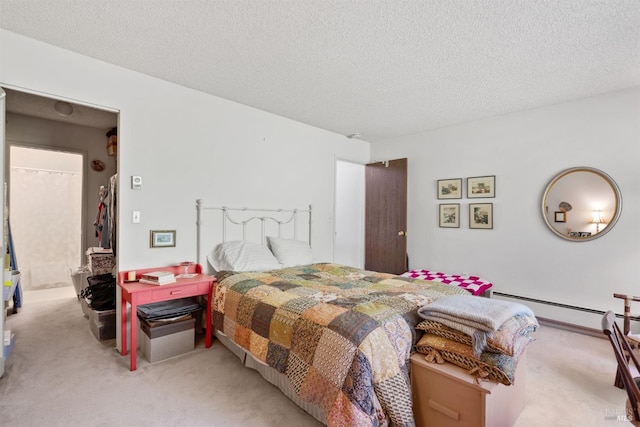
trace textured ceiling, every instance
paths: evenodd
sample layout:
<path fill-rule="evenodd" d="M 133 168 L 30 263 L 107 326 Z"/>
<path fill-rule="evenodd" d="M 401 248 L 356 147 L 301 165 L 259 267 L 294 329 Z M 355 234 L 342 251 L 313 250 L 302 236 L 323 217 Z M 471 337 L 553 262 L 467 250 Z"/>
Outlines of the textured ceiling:
<path fill-rule="evenodd" d="M 82 105 L 74 104 L 70 104 L 73 112 L 68 116 L 64 116 L 56 112 L 55 107 L 57 101 L 56 99 L 35 95 L 28 93 L 4 88 L 6 95 L 6 108 L 7 112 L 42 118 L 66 123 L 74 125 L 88 126 L 105 130 L 109 130 L 117 126 L 118 122 L 117 114 L 110 112 Z"/>
<path fill-rule="evenodd" d="M 431 1 L 231 0 L 140 0 L 0 0 L 0 27 L 11 31 L 120 66 L 342 134 L 361 133 L 364 140 L 374 142 L 454 124 L 640 85 L 640 2 L 636 0 L 435 0 Z"/>

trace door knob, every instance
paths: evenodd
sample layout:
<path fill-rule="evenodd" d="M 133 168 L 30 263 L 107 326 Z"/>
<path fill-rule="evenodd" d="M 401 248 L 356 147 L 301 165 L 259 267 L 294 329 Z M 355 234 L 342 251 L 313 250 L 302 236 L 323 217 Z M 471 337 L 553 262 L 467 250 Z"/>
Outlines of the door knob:
<path fill-rule="evenodd" d="M 399 231 L 398 234 L 398 236 L 406 236 L 406 232 L 404 231 Z"/>

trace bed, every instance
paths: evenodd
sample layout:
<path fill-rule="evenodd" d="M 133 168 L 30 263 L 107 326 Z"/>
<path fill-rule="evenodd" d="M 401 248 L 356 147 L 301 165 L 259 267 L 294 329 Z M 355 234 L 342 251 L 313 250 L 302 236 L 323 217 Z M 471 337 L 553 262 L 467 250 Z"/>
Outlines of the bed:
<path fill-rule="evenodd" d="M 330 426 L 346 425 L 353 426 L 414 426 L 409 369 L 409 360 L 419 337 L 415 326 L 421 321 L 417 308 L 444 297 L 459 295 L 476 299 L 463 287 L 444 283 L 363 270 L 342 265 L 314 260 L 310 248 L 310 231 L 307 241 L 300 240 L 295 230 L 300 224 L 296 219 L 301 213 L 309 216 L 309 230 L 311 223 L 311 210 L 266 210 L 268 215 L 254 215 L 255 209 L 208 208 L 198 200 L 198 256 L 200 261 L 203 231 L 202 213 L 207 209 L 218 211 L 222 217 L 222 239 L 206 257 L 217 278 L 212 304 L 213 329 L 217 338 L 247 366 L 254 369 L 315 418 Z M 246 239 L 252 222 L 258 223 L 258 244 Z M 241 235 L 230 237 L 226 223 L 242 228 Z M 282 228 L 291 224 L 294 230 L 293 236 L 283 236 Z M 275 228 L 272 236 L 268 228 L 270 222 Z M 272 219 L 279 214 L 285 219 Z M 232 216 L 243 214 L 243 219 Z"/>

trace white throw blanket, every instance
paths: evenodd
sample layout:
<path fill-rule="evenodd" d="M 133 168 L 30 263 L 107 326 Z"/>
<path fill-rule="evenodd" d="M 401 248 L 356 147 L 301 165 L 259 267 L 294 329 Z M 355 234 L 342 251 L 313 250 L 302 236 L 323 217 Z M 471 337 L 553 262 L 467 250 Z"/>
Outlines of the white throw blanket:
<path fill-rule="evenodd" d="M 486 340 L 492 337 L 493 332 L 497 331 L 507 320 L 518 314 L 522 314 L 534 317 L 533 312 L 526 306 L 522 304 L 487 298 L 463 295 L 453 295 L 440 298 L 433 302 L 422 307 L 418 311 L 419 315 L 425 319 L 435 321 L 462 332 L 472 337 L 474 354 L 478 357 L 486 347 Z"/>

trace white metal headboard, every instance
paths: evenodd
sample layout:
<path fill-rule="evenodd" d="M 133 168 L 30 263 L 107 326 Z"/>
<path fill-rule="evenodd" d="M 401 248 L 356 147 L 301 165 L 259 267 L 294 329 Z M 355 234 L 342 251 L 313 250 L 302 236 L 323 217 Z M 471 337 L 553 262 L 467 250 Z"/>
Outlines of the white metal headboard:
<path fill-rule="evenodd" d="M 221 211 L 221 224 L 222 242 L 225 242 L 227 238 L 227 225 L 242 226 L 242 240 L 247 240 L 247 226 L 253 222 L 260 222 L 260 227 L 261 243 L 265 245 L 266 239 L 266 227 L 269 222 L 277 225 L 278 237 L 282 237 L 282 230 L 283 226 L 290 225 L 293 230 L 293 238 L 297 240 L 298 222 L 299 214 L 308 214 L 308 232 L 307 241 L 311 247 L 312 225 L 312 207 L 310 204 L 307 209 L 283 209 L 261 208 L 250 208 L 244 207 L 238 208 L 234 208 L 223 206 L 206 206 L 202 200 L 198 199 L 196 202 L 197 214 L 197 261 L 200 265 L 202 239 L 203 217 L 203 211 L 211 210 L 216 211 Z M 234 219 L 231 212 L 240 212 L 249 213 L 242 219 Z M 278 218 L 274 217 L 277 214 L 285 214 Z M 253 212 L 257 215 L 250 216 Z"/>

